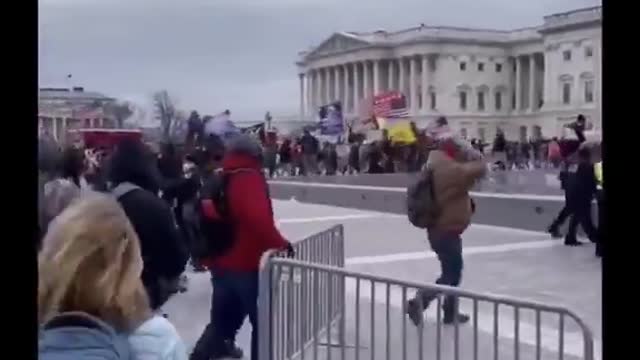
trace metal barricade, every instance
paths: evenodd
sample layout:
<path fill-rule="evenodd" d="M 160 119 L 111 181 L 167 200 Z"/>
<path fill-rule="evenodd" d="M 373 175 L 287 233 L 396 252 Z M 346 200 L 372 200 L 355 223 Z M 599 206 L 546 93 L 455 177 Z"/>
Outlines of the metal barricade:
<path fill-rule="evenodd" d="M 260 290 L 259 308 L 271 310 L 260 312 L 259 317 L 260 331 L 266 331 L 265 334 L 273 334 L 274 348 L 277 359 L 291 359 L 297 357 L 341 319 L 343 314 L 344 284 L 341 280 L 328 281 L 327 277 L 318 277 L 315 283 L 302 284 L 294 289 L 290 287 L 284 289 L 280 287 L 287 282 L 281 282 L 277 279 L 287 279 L 290 274 L 281 272 L 279 267 L 273 271 L 269 268 L 271 260 L 283 257 L 283 253 L 268 251 L 262 256 L 260 286 L 268 286 L 269 290 Z M 340 268 L 344 267 L 345 259 L 343 225 L 337 225 L 324 231 L 315 234 L 293 244 L 295 252 L 294 260 Z M 321 296 L 325 299 L 329 296 L 330 302 L 316 302 L 315 296 Z M 264 330 L 263 324 L 271 324 L 268 330 Z M 314 308 L 316 312 L 312 314 L 309 308 Z M 310 317 L 314 314 L 318 317 L 314 320 Z M 262 304 L 266 300 L 270 305 Z M 276 323 L 271 319 L 279 319 Z"/>
<path fill-rule="evenodd" d="M 319 359 L 403 359 L 474 359 L 516 359 L 575 359 L 594 360 L 594 343 L 592 331 L 574 312 L 563 307 L 499 296 L 483 294 L 446 286 L 430 285 L 364 274 L 334 267 L 291 259 L 267 258 L 261 269 L 259 291 L 260 360 Z M 410 295 L 417 290 L 439 293 L 426 315 L 427 319 L 416 327 L 409 320 L 406 314 L 406 305 Z M 469 311 L 471 316 L 469 324 L 443 324 L 442 296 L 454 296 L 461 311 Z M 324 335 L 309 330 L 326 327 Z"/>

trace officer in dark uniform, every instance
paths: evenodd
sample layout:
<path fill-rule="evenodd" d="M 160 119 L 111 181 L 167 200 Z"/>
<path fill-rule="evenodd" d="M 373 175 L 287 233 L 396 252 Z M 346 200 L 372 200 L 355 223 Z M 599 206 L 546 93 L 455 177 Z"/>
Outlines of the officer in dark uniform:
<path fill-rule="evenodd" d="M 563 156 L 564 159 L 561 170 L 558 176 L 560 181 L 562 190 L 565 192 L 565 205 L 549 227 L 547 231 L 555 238 L 561 238 L 562 236 L 559 230 L 560 227 L 572 213 L 571 209 L 569 205 L 567 184 L 570 173 L 569 169 L 572 165 L 570 160 L 573 156 L 572 152 L 580 147 L 580 144 L 584 143 L 586 139 L 584 133 L 586 126 L 586 119 L 583 114 L 579 114 L 575 122 L 567 125 L 566 127 L 573 130 L 576 136 L 577 140 L 574 144 L 565 144 L 565 150 Z"/>
<path fill-rule="evenodd" d="M 594 165 L 591 161 L 591 154 L 589 148 L 583 147 L 578 150 L 578 165 L 570 167 L 567 179 L 567 205 L 571 214 L 568 232 L 565 238 L 565 245 L 572 246 L 577 246 L 583 244 L 577 241 L 576 232 L 578 224 L 580 224 L 591 242 L 598 243 L 598 234 L 596 228 L 594 227 L 591 212 L 592 207 L 591 205 L 597 190 L 597 181 L 594 169 Z"/>

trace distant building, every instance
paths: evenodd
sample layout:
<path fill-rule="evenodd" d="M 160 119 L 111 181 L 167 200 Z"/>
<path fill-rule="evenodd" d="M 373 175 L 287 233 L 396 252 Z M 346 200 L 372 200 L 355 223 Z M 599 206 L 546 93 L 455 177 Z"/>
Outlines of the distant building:
<path fill-rule="evenodd" d="M 563 125 L 575 120 L 576 114 L 583 113 L 596 130 L 601 128 L 602 7 L 593 7 L 545 16 L 540 26 L 513 30 L 495 30 L 423 25 L 398 31 L 348 32 L 334 33 L 317 46 L 300 54 L 297 64 L 300 83 L 300 118 L 315 119 L 318 107 L 341 100 L 346 118 L 357 117 L 365 101 L 384 91 L 393 90 L 401 91 L 407 98 L 409 116 L 420 126 L 441 115 L 446 115 L 453 127 L 463 135 L 490 141 L 499 127 L 512 139 L 543 135 L 549 137 L 562 135 Z"/>
<path fill-rule="evenodd" d="M 46 134 L 60 143 L 64 143 L 67 137 L 68 130 L 83 128 L 113 128 L 117 126 L 115 120 L 107 114 L 106 106 L 117 100 L 97 92 L 86 91 L 81 87 L 75 87 L 71 89 L 65 88 L 40 88 L 38 95 L 38 125 L 40 134 Z"/>

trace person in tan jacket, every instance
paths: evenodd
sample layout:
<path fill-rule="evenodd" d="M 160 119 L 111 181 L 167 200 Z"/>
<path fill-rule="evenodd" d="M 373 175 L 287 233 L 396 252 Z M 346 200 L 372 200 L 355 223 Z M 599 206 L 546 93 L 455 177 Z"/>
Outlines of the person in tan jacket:
<path fill-rule="evenodd" d="M 469 193 L 475 182 L 485 175 L 487 168 L 484 159 L 470 158 L 453 138 L 437 140 L 435 149 L 430 152 L 426 167 L 432 170 L 432 183 L 435 201 L 439 210 L 434 226 L 426 230 L 431 249 L 436 253 L 441 264 L 441 275 L 435 282 L 441 285 L 456 286 L 460 284 L 463 266 L 461 234 L 469 227 L 473 210 L 473 206 Z M 407 304 L 407 313 L 416 326 L 422 322 L 423 312 L 439 294 L 422 290 Z M 444 313 L 443 322 L 447 324 L 468 322 L 469 316 L 457 312 L 457 303 L 455 298 L 448 296 L 444 299 L 443 308 Z"/>

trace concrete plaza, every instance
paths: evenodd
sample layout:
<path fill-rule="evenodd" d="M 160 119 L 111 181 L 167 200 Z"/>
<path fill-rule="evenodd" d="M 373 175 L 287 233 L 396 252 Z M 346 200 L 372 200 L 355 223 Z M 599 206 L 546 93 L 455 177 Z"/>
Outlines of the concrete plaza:
<path fill-rule="evenodd" d="M 485 225 L 472 225 L 464 235 L 465 266 L 462 287 L 471 290 L 566 306 L 576 312 L 593 329 L 596 342 L 596 357 L 599 358 L 601 333 L 601 261 L 595 258 L 592 244 L 577 248 L 564 247 L 561 240 L 552 240 L 545 233 Z M 337 224 L 345 224 L 345 245 L 347 269 L 410 281 L 431 282 L 439 276 L 439 262 L 428 247 L 423 232 L 412 227 L 404 216 L 321 205 L 305 204 L 294 201 L 274 200 L 274 207 L 281 230 L 292 242 Z M 173 298 L 164 308 L 190 349 L 209 319 L 211 286 L 208 273 L 190 274 L 189 291 Z M 369 332 L 371 326 L 366 316 L 362 316 L 359 345 L 361 358 L 385 358 L 386 325 L 384 321 L 385 305 L 377 302 L 385 296 L 379 296 L 376 288 L 375 312 L 381 314 L 375 322 L 376 335 L 372 344 Z M 479 358 L 493 358 L 493 308 L 488 305 L 479 307 L 478 323 L 479 335 Z M 503 326 L 513 322 L 513 312 L 500 311 L 499 347 L 500 358 L 513 358 L 513 327 Z M 534 358 L 535 322 L 533 314 L 521 313 L 520 340 L 523 349 L 521 359 Z M 400 295 L 391 292 L 391 316 L 395 322 L 390 326 L 392 358 L 400 358 L 398 336 L 402 317 Z M 567 320 L 564 340 L 567 358 L 579 358 L 582 354 L 582 339 L 577 327 Z M 435 318 L 435 306 L 426 312 L 425 341 L 425 359 L 434 358 L 434 330 L 429 328 Z M 557 347 L 557 336 L 542 340 L 542 358 L 558 357 L 553 352 Z M 470 325 L 465 325 L 460 330 L 463 360 L 469 358 Z M 237 338 L 239 345 L 243 347 L 248 359 L 250 326 L 246 321 Z M 452 330 L 443 328 L 443 359 L 451 358 Z M 554 319 L 542 317 L 543 333 L 557 331 L 558 322 Z M 352 309 L 355 299 L 354 285 L 347 281 L 346 306 Z M 414 327 L 407 321 L 409 347 L 415 348 L 417 334 Z M 371 299 L 363 295 L 371 292 L 362 288 L 361 305 L 368 311 Z M 348 329 L 346 342 L 354 346 L 354 332 Z M 353 325 L 353 309 L 346 314 L 348 327 Z M 461 302 L 461 310 L 469 312 L 470 303 Z M 354 349 L 351 345 L 347 351 L 349 359 L 353 358 Z M 339 350 L 333 349 L 333 358 L 339 358 Z M 414 350 L 409 352 L 409 358 L 415 358 Z"/>

